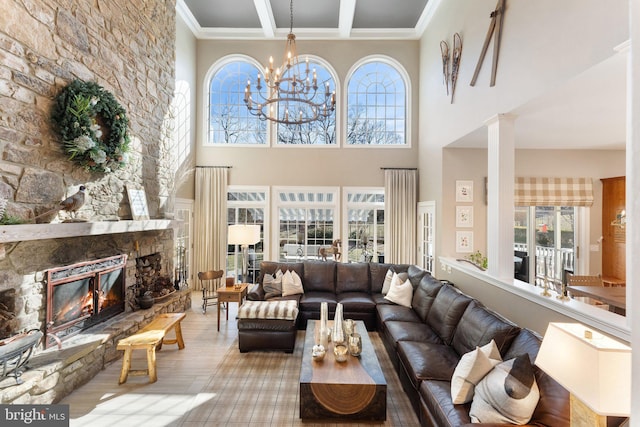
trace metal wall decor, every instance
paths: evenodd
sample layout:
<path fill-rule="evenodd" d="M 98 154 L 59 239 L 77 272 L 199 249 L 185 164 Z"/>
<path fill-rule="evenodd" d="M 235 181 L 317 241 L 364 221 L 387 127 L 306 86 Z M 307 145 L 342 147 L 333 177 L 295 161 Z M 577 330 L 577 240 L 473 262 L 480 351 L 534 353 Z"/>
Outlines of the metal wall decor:
<path fill-rule="evenodd" d="M 445 86 L 447 95 L 450 95 L 452 104 L 454 98 L 456 83 L 457 83 L 461 57 L 462 43 L 459 33 L 455 33 L 453 37 L 453 42 L 451 52 L 448 43 L 444 40 L 440 41 L 440 46 L 442 59 L 443 83 Z M 451 91 L 449 91 L 449 87 L 451 87 Z"/>

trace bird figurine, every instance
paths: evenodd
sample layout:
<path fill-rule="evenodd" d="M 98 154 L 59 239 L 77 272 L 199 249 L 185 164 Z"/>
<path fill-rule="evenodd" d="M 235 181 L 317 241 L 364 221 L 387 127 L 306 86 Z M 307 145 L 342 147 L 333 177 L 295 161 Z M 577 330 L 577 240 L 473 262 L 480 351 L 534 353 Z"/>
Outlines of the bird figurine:
<path fill-rule="evenodd" d="M 73 217 L 73 221 L 78 221 L 75 216 L 77 211 L 84 205 L 85 199 L 85 192 L 86 188 L 84 185 L 80 185 L 79 190 L 74 194 L 70 196 L 58 203 L 55 208 L 49 210 L 33 218 L 35 220 L 44 216 L 50 214 L 54 212 L 63 211 L 69 212 Z"/>

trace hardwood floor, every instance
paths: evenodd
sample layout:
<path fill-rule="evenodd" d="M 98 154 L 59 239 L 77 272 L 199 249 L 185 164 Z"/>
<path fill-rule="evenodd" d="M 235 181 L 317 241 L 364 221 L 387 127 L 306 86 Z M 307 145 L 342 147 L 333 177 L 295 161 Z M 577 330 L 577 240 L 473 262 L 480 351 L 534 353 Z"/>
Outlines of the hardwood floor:
<path fill-rule="evenodd" d="M 265 409 L 254 408 L 250 399 L 237 399 L 232 396 L 217 396 L 212 384 L 218 379 L 215 373 L 232 344 L 236 345 L 237 327 L 235 320 L 238 304 L 230 304 L 229 321 L 225 321 L 225 313 L 221 313 L 220 332 L 216 330 L 216 306 L 210 306 L 204 316 L 201 311 L 201 295 L 194 291 L 192 295 L 192 308 L 182 322 L 182 330 L 186 348 L 179 351 L 175 345 L 164 346 L 157 354 L 157 382 L 149 385 L 147 376 L 130 376 L 125 384 L 118 385 L 118 381 L 122 359 L 110 364 L 87 384 L 76 390 L 59 403 L 69 405 L 71 426 L 112 427 L 180 426 L 185 427 L 208 426 L 287 426 L 340 425 L 335 423 L 324 424 L 304 423 L 299 419 L 299 402 L 283 402 L 282 407 L 277 407 L 280 400 L 276 398 L 272 416 L 265 417 Z M 388 421 L 374 425 L 397 426 L 409 426 L 418 424 L 406 396 L 395 397 L 388 396 Z M 132 367 L 137 368 L 146 368 L 146 355 L 144 351 L 136 351 L 132 359 Z M 258 383 L 247 385 L 242 394 L 253 396 L 261 392 Z M 396 375 L 391 368 L 385 375 Z M 270 357 L 280 357 L 278 353 L 273 353 Z M 255 377 L 260 378 L 260 373 L 254 371 Z M 358 426 L 357 422 L 343 425 Z M 256 357 L 267 357 L 256 352 Z M 223 416 L 225 412 L 232 415 Z"/>

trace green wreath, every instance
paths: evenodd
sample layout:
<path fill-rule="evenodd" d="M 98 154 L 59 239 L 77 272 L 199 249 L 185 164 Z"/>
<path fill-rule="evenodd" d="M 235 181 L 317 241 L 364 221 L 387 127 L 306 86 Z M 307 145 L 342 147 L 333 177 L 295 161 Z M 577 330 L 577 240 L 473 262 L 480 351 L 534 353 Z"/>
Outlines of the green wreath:
<path fill-rule="evenodd" d="M 127 131 L 128 123 L 125 109 L 119 104 L 111 93 L 96 83 L 76 80 L 65 87 L 55 99 L 51 117 L 55 127 L 62 139 L 63 149 L 68 156 L 87 170 L 108 173 L 123 167 L 127 163 L 130 138 Z"/>

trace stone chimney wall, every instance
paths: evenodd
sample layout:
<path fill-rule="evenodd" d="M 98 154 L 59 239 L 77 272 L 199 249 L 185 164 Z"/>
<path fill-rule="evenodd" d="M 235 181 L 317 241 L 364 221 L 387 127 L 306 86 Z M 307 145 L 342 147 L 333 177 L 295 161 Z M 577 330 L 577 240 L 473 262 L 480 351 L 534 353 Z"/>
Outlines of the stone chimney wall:
<path fill-rule="evenodd" d="M 172 126 L 170 108 L 175 86 L 175 33 L 176 21 L 175 0 L 5 0 L 0 13 L 0 197 L 7 200 L 7 214 L 27 220 L 77 191 L 80 185 L 86 185 L 85 204 L 78 214 L 92 222 L 106 220 L 131 219 L 126 184 L 145 188 L 151 219 L 163 216 L 161 201 L 166 199 L 168 179 L 172 165 L 167 148 Z M 134 241 L 139 240 L 142 254 L 161 252 L 169 274 L 173 269 L 173 231 L 161 231 L 12 242 L 0 245 L 0 292 L 6 312 L 13 312 L 14 317 L 0 318 L 2 334 L 41 325 L 44 320 L 44 295 L 41 276 L 46 269 L 76 262 L 124 253 L 132 255 Z M 131 160 L 125 168 L 106 174 L 88 172 L 67 158 L 50 122 L 51 109 L 56 95 L 74 79 L 96 82 L 108 90 L 127 111 L 131 141 Z M 132 259 L 127 266 L 127 287 L 134 283 L 135 266 Z M 52 222 L 63 220 L 66 213 L 60 213 Z"/>
<path fill-rule="evenodd" d="M 169 111 L 175 84 L 175 0 L 152 1 L 142 0 L 97 0 L 93 1 L 67 0 L 8 0 L 3 3 L 0 25 L 0 197 L 8 199 L 7 214 L 27 219 L 34 216 L 34 211 L 45 210 L 76 191 L 81 183 L 87 187 L 87 200 L 80 214 L 93 221 L 107 219 L 130 219 L 130 214 L 125 184 L 145 186 L 151 218 L 162 216 L 160 203 L 168 195 L 160 183 L 165 183 L 169 173 L 169 156 L 163 149 L 171 127 Z M 74 79 L 96 82 L 112 93 L 128 113 L 132 152 L 131 161 L 127 167 L 106 175 L 87 172 L 66 157 L 50 123 L 51 108 L 56 94 Z"/>

